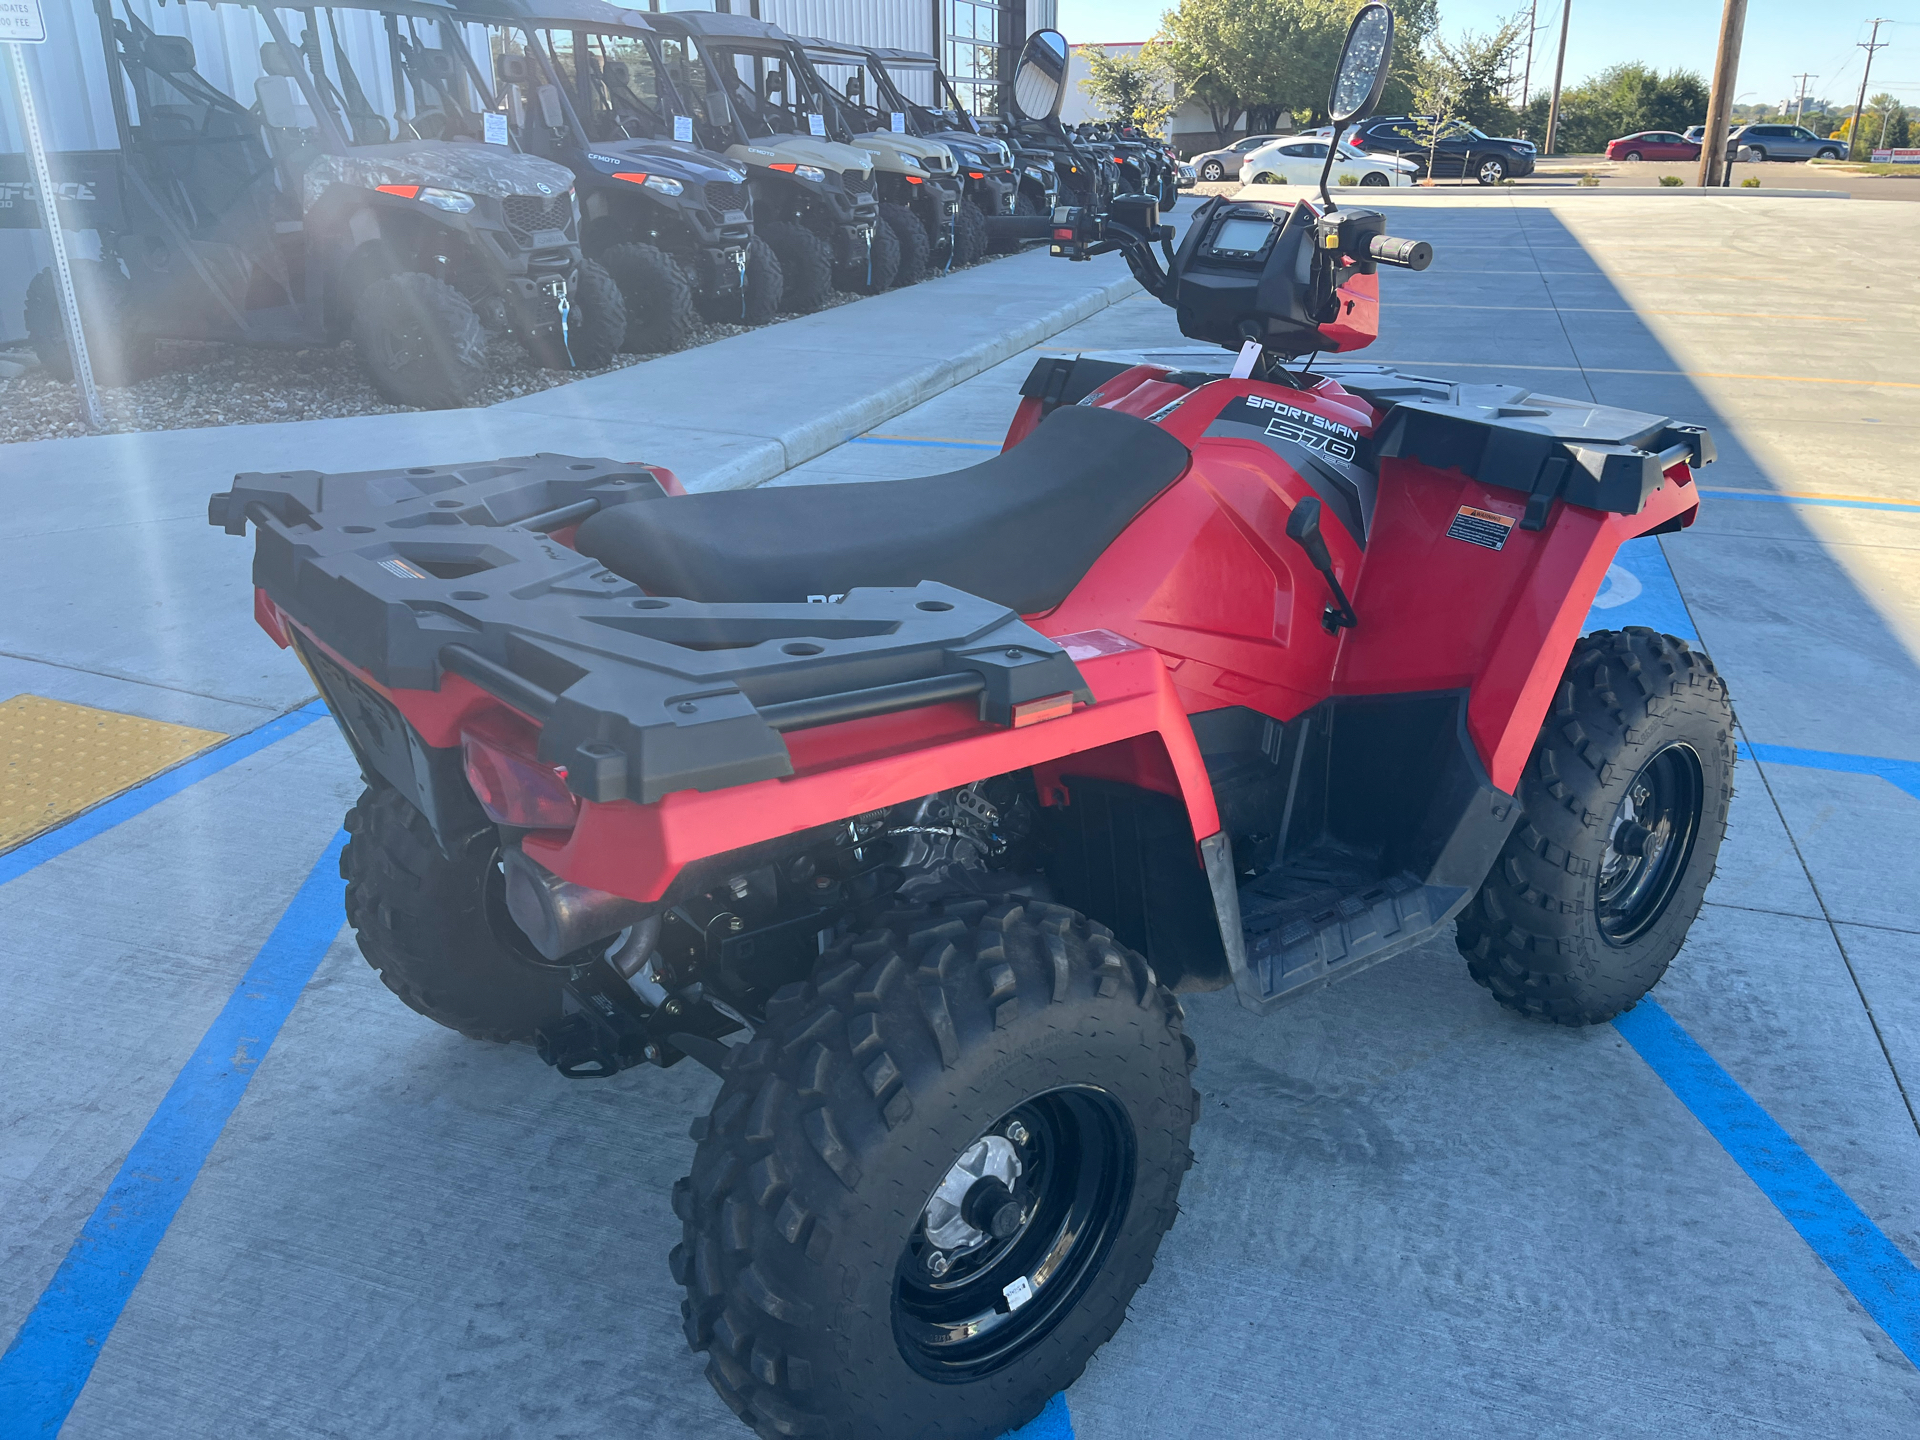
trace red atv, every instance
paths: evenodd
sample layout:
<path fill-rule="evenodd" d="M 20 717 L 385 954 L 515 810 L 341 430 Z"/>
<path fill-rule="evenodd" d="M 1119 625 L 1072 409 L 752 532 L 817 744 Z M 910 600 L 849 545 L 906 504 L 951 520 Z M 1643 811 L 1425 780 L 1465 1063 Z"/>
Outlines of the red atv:
<path fill-rule="evenodd" d="M 1454 927 L 1472 976 L 1513 1010 L 1577 1026 L 1630 1008 L 1664 972 L 1699 908 L 1725 828 L 1733 754 L 1728 695 L 1705 656 L 1651 630 L 1580 635 L 1590 603 L 1621 541 L 1690 524 L 1707 435 L 1659 416 L 1367 368 L 1320 374 L 1287 361 L 1374 338 L 1379 264 L 1424 267 L 1426 247 L 1385 237 L 1378 213 L 1321 206 L 1212 202 L 1174 250 L 1149 197 L 1054 216 L 1053 249 L 1071 257 L 1117 247 L 1192 336 L 1241 350 L 1234 376 L 1046 359 L 1033 371 L 1001 456 L 951 475 L 882 483 L 686 495 L 663 469 L 556 455 L 352 475 L 242 475 L 210 510 L 234 534 L 255 522 L 258 619 L 307 666 L 356 753 L 369 788 L 347 818 L 347 913 L 367 957 L 406 1004 L 474 1038 L 530 1041 L 566 1077 L 695 1059 L 722 1077 L 688 1177 L 674 1187 L 686 1332 L 724 1401 L 762 1435 L 990 1437 L 1031 1418 L 1118 1328 L 1175 1214 L 1198 1100 L 1178 993 L 1227 988 L 1262 1012 Z M 1372 5 L 1357 18 L 1331 108 L 1351 119 L 1378 93 L 1392 21 Z"/>

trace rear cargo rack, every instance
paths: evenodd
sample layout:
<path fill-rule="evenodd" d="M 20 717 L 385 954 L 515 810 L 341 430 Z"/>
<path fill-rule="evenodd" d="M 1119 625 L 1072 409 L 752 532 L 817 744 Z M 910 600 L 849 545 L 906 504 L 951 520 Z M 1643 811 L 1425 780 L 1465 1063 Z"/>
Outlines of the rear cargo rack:
<path fill-rule="evenodd" d="M 783 733 L 959 700 L 973 700 L 981 721 L 1010 726 L 1046 718 L 1093 698 L 1068 654 L 1006 607 L 943 584 L 852 590 L 828 603 L 706 603 L 653 595 L 545 534 L 613 505 L 673 503 L 645 466 L 544 454 L 477 464 L 326 475 L 314 471 L 244 474 L 210 501 L 209 521 L 238 535 L 255 525 L 254 583 L 288 617 L 333 653 L 389 689 L 439 690 L 444 673 L 461 677 L 541 724 L 540 757 L 567 770 L 568 784 L 585 799 L 654 801 L 676 789 L 710 790 L 793 773 Z"/>

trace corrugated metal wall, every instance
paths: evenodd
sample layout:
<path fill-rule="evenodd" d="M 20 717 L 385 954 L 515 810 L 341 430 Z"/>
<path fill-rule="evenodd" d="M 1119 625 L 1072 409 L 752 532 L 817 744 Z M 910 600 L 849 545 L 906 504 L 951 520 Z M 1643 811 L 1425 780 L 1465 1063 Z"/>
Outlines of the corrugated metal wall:
<path fill-rule="evenodd" d="M 101 32 L 93 0 L 42 0 L 48 27 L 47 43 L 25 47 L 41 121 L 49 148 L 59 151 L 117 148 Z M 111 0 L 118 15 L 127 7 L 156 32 L 190 38 L 201 74 L 225 92 L 249 104 L 259 74 L 258 48 L 269 36 L 256 11 L 242 4 L 192 5 L 155 0 Z M 793 33 L 936 53 L 938 0 L 759 0 L 759 14 Z M 25 289 L 33 274 L 52 262 L 44 238 L 39 232 L 0 231 L 0 341 L 23 337 L 22 311 Z M 391 80 L 381 18 L 369 12 L 340 12 L 341 32 L 352 66 L 370 95 L 391 95 Z M 0 152 L 19 152 L 24 144 L 10 80 L 0 84 Z M 1029 30 L 1054 25 L 1056 0 L 1025 0 Z M 930 88 L 923 76 L 902 75 L 902 86 L 913 99 L 930 100 Z M 74 254 L 97 255 L 96 239 L 89 233 L 69 237 Z M 671 0 L 635 8 L 718 8 Z M 732 0 L 735 12 L 747 12 L 749 0 Z M 322 36 L 331 42 L 323 19 Z"/>

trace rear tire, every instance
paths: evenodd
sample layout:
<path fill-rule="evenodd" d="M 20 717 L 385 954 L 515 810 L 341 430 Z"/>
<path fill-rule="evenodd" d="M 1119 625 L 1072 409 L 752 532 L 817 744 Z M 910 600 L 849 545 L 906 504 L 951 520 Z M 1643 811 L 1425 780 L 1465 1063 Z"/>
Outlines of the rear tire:
<path fill-rule="evenodd" d="M 497 880 L 498 830 L 488 824 L 461 838 L 451 859 L 441 849 L 425 817 L 393 789 L 383 786 L 365 791 L 344 820 L 350 838 L 340 858 L 340 874 L 348 882 L 344 907 L 363 955 L 389 989 L 414 1011 L 471 1039 L 500 1042 L 530 1041 L 537 1029 L 556 1023 L 561 1013 L 561 988 L 555 974 L 532 963 L 539 958 L 506 911 L 503 880 Z"/>
<path fill-rule="evenodd" d="M 1732 708 L 1726 688 L 1708 657 L 1675 638 L 1633 626 L 1621 632 L 1597 632 L 1577 642 L 1517 791 L 1523 812 L 1485 883 L 1457 920 L 1457 942 L 1473 978 L 1509 1009 L 1571 1027 L 1599 1023 L 1633 1007 L 1663 975 L 1698 913 L 1724 837 L 1734 764 Z"/>
<path fill-rule="evenodd" d="M 757 1038 L 734 1052 L 711 1115 L 694 1122 L 694 1167 L 672 1192 L 685 1235 L 670 1257 L 691 1346 L 709 1354 L 707 1376 L 727 1405 L 762 1437 L 820 1434 L 847 1440 L 998 1436 L 1031 1420 L 1118 1328 L 1175 1216 L 1198 1098 L 1189 1084 L 1194 1054 L 1177 1000 L 1105 929 L 1060 906 L 971 900 L 903 913 L 837 945 L 818 961 L 813 981 L 780 989 Z M 927 1210 L 935 1187 L 985 1138 L 1024 1160 L 993 1212 L 1017 1202 L 1022 1212 L 979 1227 L 938 1225 L 952 1265 L 935 1271 Z M 1005 1355 L 975 1358 L 938 1327 L 943 1305 L 982 1322 Z M 1029 1278 L 1052 1246 L 1051 1277 L 1004 1313 L 987 1303 Z"/>
<path fill-rule="evenodd" d="M 1201 179 L 1208 182 L 1220 182 L 1226 177 L 1223 165 L 1218 160 L 1210 160 L 1201 169 Z"/>
<path fill-rule="evenodd" d="M 930 267 L 931 242 L 922 221 L 905 207 L 883 202 L 879 207 L 880 221 L 892 231 L 898 252 L 898 259 L 892 283 L 897 288 L 917 283 L 926 278 Z"/>
<path fill-rule="evenodd" d="M 901 262 L 901 251 L 894 230 L 877 218 L 873 230 L 868 254 L 836 269 L 834 287 L 846 292 L 867 295 L 879 294 L 892 287 Z"/>
<path fill-rule="evenodd" d="M 114 387 L 132 384 L 146 372 L 152 343 L 141 334 L 130 283 L 116 265 L 90 259 L 74 259 L 70 267 L 93 376 L 98 386 Z M 25 298 L 24 319 L 29 341 L 44 370 L 58 381 L 73 383 L 74 368 L 54 270 L 40 271 L 29 284 Z"/>
<path fill-rule="evenodd" d="M 825 241 L 797 224 L 783 221 L 757 223 L 759 234 L 777 258 L 783 277 L 782 307 L 790 313 L 807 314 L 821 309 L 833 287 L 833 270 L 831 249 Z"/>
<path fill-rule="evenodd" d="M 392 403 L 429 409 L 456 408 L 466 405 L 487 374 L 485 330 L 469 301 L 445 281 L 419 272 L 404 272 L 372 281 L 357 298 L 352 333 L 355 348 L 377 390 Z"/>
<path fill-rule="evenodd" d="M 599 261 L 618 287 L 625 309 L 625 325 L 619 348 L 626 353 L 651 354 L 675 351 L 688 341 L 697 322 L 692 289 L 677 263 L 654 245 L 632 241 L 608 248 Z"/>

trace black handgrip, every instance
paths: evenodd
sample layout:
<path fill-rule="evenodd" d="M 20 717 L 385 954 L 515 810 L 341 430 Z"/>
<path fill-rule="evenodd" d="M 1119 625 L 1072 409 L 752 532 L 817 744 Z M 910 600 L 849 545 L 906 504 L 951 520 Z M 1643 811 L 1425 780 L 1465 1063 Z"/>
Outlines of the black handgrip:
<path fill-rule="evenodd" d="M 1432 261 L 1432 249 L 1428 242 L 1398 238 L 1385 235 L 1374 235 L 1369 242 L 1369 253 L 1372 260 L 1378 264 L 1418 271 L 1426 269 Z"/>

